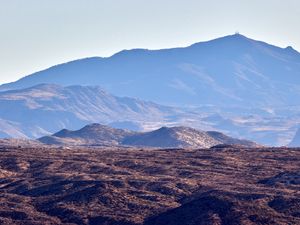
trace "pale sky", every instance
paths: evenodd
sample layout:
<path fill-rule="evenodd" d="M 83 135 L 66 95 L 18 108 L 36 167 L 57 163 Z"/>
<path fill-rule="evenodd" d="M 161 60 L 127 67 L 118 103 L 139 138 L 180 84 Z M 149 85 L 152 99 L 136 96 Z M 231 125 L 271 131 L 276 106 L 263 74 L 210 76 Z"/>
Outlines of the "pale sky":
<path fill-rule="evenodd" d="M 76 59 L 94 56 L 109 56 L 123 49 L 141 48 L 156 49 L 187 46 L 196 42 L 204 41 L 238 32 L 251 38 L 261 40 L 281 47 L 292 46 L 300 52 L 300 0 L 4 0 L 0 0 L 0 84 L 16 80 L 24 76 L 60 63 Z"/>

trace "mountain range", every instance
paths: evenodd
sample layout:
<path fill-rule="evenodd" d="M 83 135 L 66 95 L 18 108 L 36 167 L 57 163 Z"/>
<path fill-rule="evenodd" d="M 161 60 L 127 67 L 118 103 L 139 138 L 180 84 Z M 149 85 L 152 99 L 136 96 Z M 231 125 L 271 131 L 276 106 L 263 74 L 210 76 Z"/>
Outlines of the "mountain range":
<path fill-rule="evenodd" d="M 163 104 L 174 105 L 190 105 L 197 106 L 205 104 L 224 106 L 240 106 L 263 107 L 270 106 L 274 107 L 283 106 L 298 105 L 300 100 L 300 54 L 291 47 L 282 48 L 248 38 L 239 34 L 235 34 L 210 41 L 197 43 L 188 47 L 157 50 L 135 49 L 122 51 L 108 58 L 95 57 L 77 60 L 52 67 L 48 69 L 32 74 L 12 83 L 1 85 L 0 90 L 9 90 L 30 87 L 42 83 L 53 83 L 63 85 L 98 85 L 114 95 L 120 96 L 135 97 Z"/>
<path fill-rule="evenodd" d="M 197 43 L 187 47 L 157 50 L 137 49 L 122 51 L 108 58 L 96 57 L 82 59 L 54 66 L 50 68 L 24 77 L 17 81 L 0 86 L 0 128 L 0 137 L 29 138 L 38 138 L 64 128 L 75 130 L 87 124 L 98 123 L 134 131 L 149 131 L 164 126 L 186 126 L 204 130 L 216 130 L 233 137 L 250 139 L 263 144 L 274 146 L 289 145 L 300 123 L 300 54 L 291 47 L 281 48 L 259 41 L 254 40 L 239 34 L 235 34 L 209 41 Z"/>
<path fill-rule="evenodd" d="M 0 137 L 5 138 L 39 138 L 65 128 L 73 130 L 77 130 L 87 124 L 94 123 L 99 123 L 116 128 L 120 128 L 135 131 L 151 131 L 159 128 L 163 126 L 185 126 L 203 130 L 216 130 L 233 137 L 252 140 L 267 145 L 283 145 L 288 144 L 295 134 L 296 125 L 300 118 L 296 113 L 298 112 L 297 108 L 292 108 L 275 111 L 272 113 L 265 109 L 251 108 L 253 109 L 228 107 L 206 106 L 194 108 L 180 107 L 172 107 L 141 100 L 136 98 L 120 97 L 114 96 L 103 90 L 97 86 L 80 86 L 80 85 L 64 87 L 54 84 L 41 84 L 33 87 L 22 89 L 0 92 L 0 115 Z"/>
<path fill-rule="evenodd" d="M 75 131 L 64 129 L 50 136 L 47 136 L 37 139 L 44 144 L 67 145 L 86 145 L 91 146 L 95 145 L 104 146 L 130 146 L 147 147 L 170 148 L 185 148 L 189 147 L 200 148 L 207 148 L 221 144 L 236 144 L 248 147 L 259 147 L 256 143 L 249 141 L 232 138 L 221 133 L 210 131 L 206 132 L 187 127 L 163 127 L 157 130 L 146 132 L 134 132 L 126 130 L 113 128 L 99 124 L 91 124 Z"/>
<path fill-rule="evenodd" d="M 138 126 L 149 121 L 150 130 L 152 125 L 161 123 L 165 121 L 170 114 L 174 116 L 180 112 L 173 108 L 164 106 L 150 102 L 143 101 L 138 99 L 123 97 L 116 97 L 104 91 L 100 88 L 96 86 L 75 86 L 63 87 L 58 85 L 48 84 L 41 84 L 30 88 L 0 92 L 0 109 L 0 125 L 0 137 L 37 138 L 47 134 L 51 134 L 62 128 L 77 129 L 87 124 L 94 122 L 99 122 L 122 128 L 124 125 L 127 129 L 138 130 L 142 129 Z"/>

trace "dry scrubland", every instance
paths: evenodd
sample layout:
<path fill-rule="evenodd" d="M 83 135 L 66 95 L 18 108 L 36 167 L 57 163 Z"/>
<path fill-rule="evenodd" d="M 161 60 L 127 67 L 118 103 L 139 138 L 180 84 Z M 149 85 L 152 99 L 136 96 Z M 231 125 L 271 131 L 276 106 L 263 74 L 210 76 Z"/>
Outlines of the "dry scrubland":
<path fill-rule="evenodd" d="M 228 147 L 209 149 L 171 149 L 167 150 L 106 148 L 78 148 L 74 149 L 64 148 L 45 148 L 41 147 L 27 148 L 1 147 L 0 152 L 0 224 L 137 224 L 258 224 L 300 224 L 300 149 L 272 148 L 248 149 Z"/>

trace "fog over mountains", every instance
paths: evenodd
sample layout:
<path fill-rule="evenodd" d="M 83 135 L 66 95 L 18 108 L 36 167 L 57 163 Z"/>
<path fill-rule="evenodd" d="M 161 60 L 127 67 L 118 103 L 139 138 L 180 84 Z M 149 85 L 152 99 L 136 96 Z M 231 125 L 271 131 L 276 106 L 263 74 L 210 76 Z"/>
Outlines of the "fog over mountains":
<path fill-rule="evenodd" d="M 25 77 L 15 82 L 0 86 L 0 105 L 1 109 L 0 116 L 0 137 L 40 137 L 57 131 L 63 128 L 78 129 L 89 123 L 97 122 L 115 127 L 143 131 L 156 129 L 162 126 L 190 126 L 203 130 L 218 130 L 234 137 L 250 139 L 263 144 L 274 145 L 288 145 L 294 136 L 300 122 L 300 54 L 291 47 L 282 48 L 248 38 L 240 34 L 236 34 L 205 42 L 197 43 L 188 47 L 158 50 L 135 49 L 122 51 L 108 58 L 95 57 L 77 60 L 52 67 Z"/>

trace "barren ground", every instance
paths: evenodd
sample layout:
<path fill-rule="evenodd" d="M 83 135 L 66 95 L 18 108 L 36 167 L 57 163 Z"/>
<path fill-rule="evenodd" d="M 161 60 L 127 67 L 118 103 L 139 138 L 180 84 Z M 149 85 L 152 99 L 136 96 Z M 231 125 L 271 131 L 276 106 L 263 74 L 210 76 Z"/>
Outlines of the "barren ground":
<path fill-rule="evenodd" d="M 137 224 L 258 224 L 300 224 L 300 149 L 274 148 L 248 149 L 223 148 L 217 149 L 169 150 L 106 148 L 59 149 L 51 148 L 25 148 L 4 147 L 0 149 L 0 223 L 5 224 Z"/>

